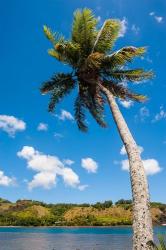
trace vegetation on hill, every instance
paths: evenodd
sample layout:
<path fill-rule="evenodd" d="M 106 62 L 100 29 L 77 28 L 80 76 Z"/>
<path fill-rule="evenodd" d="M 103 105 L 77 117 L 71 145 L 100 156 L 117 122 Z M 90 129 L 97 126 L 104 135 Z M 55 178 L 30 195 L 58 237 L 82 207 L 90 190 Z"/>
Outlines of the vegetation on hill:
<path fill-rule="evenodd" d="M 47 204 L 43 202 L 36 201 L 30 200 L 18 200 L 14 203 L 4 199 L 0 198 L 0 226 L 103 226 L 126 225 L 132 225 L 132 205 L 131 200 L 126 200 L 122 199 L 117 201 L 114 205 L 112 201 L 98 202 L 94 204 L 82 203 L 84 204 L 67 204 L 63 203 L 55 204 Z M 166 204 L 158 203 L 154 202 L 150 204 L 154 223 L 157 224 L 166 223 Z"/>

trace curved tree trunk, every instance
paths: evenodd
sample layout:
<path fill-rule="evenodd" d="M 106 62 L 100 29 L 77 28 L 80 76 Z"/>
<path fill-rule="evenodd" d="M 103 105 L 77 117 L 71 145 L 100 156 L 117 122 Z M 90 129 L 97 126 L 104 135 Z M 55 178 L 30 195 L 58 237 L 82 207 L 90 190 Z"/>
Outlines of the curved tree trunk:
<path fill-rule="evenodd" d="M 133 250 L 148 250 L 152 248 L 146 244 L 148 243 L 146 242 L 153 241 L 153 234 L 152 221 L 150 211 L 150 201 L 149 196 L 148 185 L 146 176 L 145 172 L 138 147 L 121 113 L 113 95 L 104 87 L 100 84 L 100 88 L 107 98 L 112 114 L 120 134 L 122 140 L 125 146 L 128 155 L 130 170 L 130 175 L 132 191 L 133 201 L 133 229 L 134 233 L 133 238 Z"/>

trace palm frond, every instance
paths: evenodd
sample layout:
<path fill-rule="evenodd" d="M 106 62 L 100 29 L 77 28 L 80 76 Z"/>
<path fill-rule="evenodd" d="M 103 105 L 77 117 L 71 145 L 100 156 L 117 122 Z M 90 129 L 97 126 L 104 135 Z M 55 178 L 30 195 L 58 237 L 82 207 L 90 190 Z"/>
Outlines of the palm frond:
<path fill-rule="evenodd" d="M 87 132 L 88 128 L 85 122 L 85 106 L 84 101 L 80 95 L 78 95 L 75 101 L 74 108 L 75 111 L 74 116 L 77 123 L 79 129 L 84 132 Z"/>
<path fill-rule="evenodd" d="M 104 114 L 103 116 L 104 108 L 104 100 L 101 93 L 97 89 L 92 91 L 93 90 L 89 87 L 87 88 L 80 88 L 80 96 L 81 96 L 85 106 L 91 114 L 98 124 L 102 127 L 107 127 L 107 125 L 105 121 L 104 120 Z"/>
<path fill-rule="evenodd" d="M 100 69 L 100 68 L 102 61 L 104 55 L 103 54 L 98 52 L 93 52 L 95 53 L 91 53 L 85 61 L 84 66 L 84 70 L 89 69 Z"/>
<path fill-rule="evenodd" d="M 61 44 L 59 43 L 54 46 L 55 51 L 58 53 L 61 59 L 62 60 L 67 63 L 74 67 L 78 66 L 78 65 L 80 58 L 80 46 L 78 44 L 70 42 L 70 41 L 62 43 Z"/>
<path fill-rule="evenodd" d="M 141 56 L 146 52 L 146 48 L 144 47 L 140 47 L 138 48 L 131 46 L 127 47 L 125 47 L 115 52 L 110 55 L 104 57 L 102 63 L 102 68 L 108 69 L 109 68 L 116 68 L 117 66 L 121 66 L 127 64 L 125 63 L 130 62 L 136 57 Z"/>
<path fill-rule="evenodd" d="M 42 94 L 51 93 L 51 96 L 49 104 L 49 112 L 53 112 L 54 109 L 56 104 L 65 96 L 71 92 L 75 85 L 75 81 L 73 79 L 71 74 L 67 74 L 59 73 L 60 74 L 55 74 L 51 79 L 43 83 L 42 88 L 41 86 L 40 90 Z"/>
<path fill-rule="evenodd" d="M 131 100 L 139 102 L 143 102 L 147 100 L 147 97 L 141 94 L 136 93 L 132 91 L 128 88 L 121 84 L 112 82 L 113 81 L 104 80 L 103 83 L 104 85 L 114 96 L 124 100 Z"/>
<path fill-rule="evenodd" d="M 103 105 L 102 105 L 98 102 L 96 97 L 94 96 L 93 98 L 90 94 L 89 97 L 87 100 L 87 107 L 89 111 L 93 117 L 100 126 L 104 128 L 108 126 L 107 125 L 105 121 L 104 120 L 103 112 L 104 110 Z"/>
<path fill-rule="evenodd" d="M 107 71 L 106 74 L 107 74 L 114 79 L 121 81 L 127 80 L 128 81 L 133 81 L 137 82 L 149 79 L 151 79 L 154 75 L 152 71 L 145 71 L 142 69 L 134 69 L 130 70 L 118 70 L 111 72 Z"/>
<path fill-rule="evenodd" d="M 96 30 L 97 20 L 94 16 L 91 10 L 85 8 L 81 11 L 82 10 L 77 10 L 74 14 L 74 19 L 72 29 L 72 42 L 79 44 L 83 51 L 83 55 L 85 56 L 89 54 L 90 54 L 96 35 Z"/>
<path fill-rule="evenodd" d="M 48 49 L 48 54 L 58 60 L 58 61 L 65 62 L 65 60 L 61 54 L 59 53 L 54 49 Z"/>
<path fill-rule="evenodd" d="M 97 37 L 94 43 L 94 45 L 92 51 L 93 52 L 98 51 L 96 52 L 105 53 L 107 52 L 113 47 L 114 43 L 118 37 L 121 25 L 120 26 L 120 21 L 111 19 L 109 19 L 105 21 L 102 27 L 98 33 Z"/>
<path fill-rule="evenodd" d="M 77 67 L 79 62 L 80 57 L 80 48 L 78 44 L 74 44 L 71 42 L 66 42 L 66 41 L 63 43 L 57 43 L 54 47 L 53 49 L 49 49 L 48 52 L 49 55 L 53 57 L 59 61 L 64 63 L 67 64 L 71 65 L 73 67 Z"/>
<path fill-rule="evenodd" d="M 57 43 L 64 42 L 64 37 L 58 33 L 57 32 L 53 32 L 50 28 L 45 25 L 44 24 L 43 29 L 44 33 L 46 37 L 53 45 Z"/>

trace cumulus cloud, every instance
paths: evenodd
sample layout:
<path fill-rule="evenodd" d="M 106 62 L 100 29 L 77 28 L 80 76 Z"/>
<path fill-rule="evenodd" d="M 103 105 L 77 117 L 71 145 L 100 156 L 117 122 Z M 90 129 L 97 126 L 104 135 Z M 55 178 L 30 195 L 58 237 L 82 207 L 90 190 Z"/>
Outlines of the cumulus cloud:
<path fill-rule="evenodd" d="M 16 132 L 20 132 L 25 130 L 26 128 L 26 123 L 23 121 L 13 116 L 4 115 L 0 115 L 0 129 L 7 133 L 9 136 L 14 137 L 16 133 Z"/>
<path fill-rule="evenodd" d="M 83 158 L 81 161 L 81 166 L 89 172 L 87 173 L 96 173 L 98 168 L 98 163 L 91 158 Z"/>
<path fill-rule="evenodd" d="M 163 119 L 166 119 L 166 111 L 165 111 L 163 106 L 160 106 L 160 111 L 157 113 L 152 121 L 153 122 L 157 122 Z"/>
<path fill-rule="evenodd" d="M 152 158 L 153 159 L 148 159 L 142 160 L 145 170 L 146 174 L 149 175 L 153 175 L 158 173 L 163 169 L 160 166 L 158 161 L 157 160 Z M 128 159 L 127 159 L 120 161 L 120 162 L 122 170 L 127 171 L 129 171 L 129 163 Z M 126 155 L 126 151 L 124 146 L 123 146 L 120 151 L 121 156 L 122 155 Z M 141 154 L 144 150 L 144 148 L 140 146 L 138 146 L 140 153 Z"/>
<path fill-rule="evenodd" d="M 153 175 L 159 173 L 161 170 L 161 168 L 158 161 L 155 159 L 148 159 L 146 160 L 142 160 L 143 164 L 145 169 L 146 175 Z M 129 171 L 129 162 L 126 158 L 125 160 L 122 160 L 121 163 L 122 166 L 122 170 Z"/>
<path fill-rule="evenodd" d="M 62 109 L 60 115 L 56 115 L 57 118 L 58 116 L 58 119 L 63 121 L 68 120 L 73 121 L 74 119 L 74 118 L 71 113 L 67 111 Z"/>
<path fill-rule="evenodd" d="M 124 37 L 125 34 L 127 30 L 127 27 L 128 23 L 125 17 L 121 20 L 121 29 L 120 30 L 119 37 Z"/>
<path fill-rule="evenodd" d="M 56 156 L 47 155 L 40 152 L 29 146 L 24 146 L 21 151 L 17 152 L 18 157 L 22 158 L 26 160 L 27 160 L 27 167 L 37 172 L 34 176 L 32 180 L 28 183 L 28 187 L 30 190 L 36 187 L 42 187 L 46 189 L 49 189 L 55 186 L 57 181 L 57 176 L 61 176 L 65 184 L 65 185 L 76 188 L 79 188 L 80 184 L 79 176 L 70 168 L 69 167 L 65 167 L 64 163 Z"/>
<path fill-rule="evenodd" d="M 119 100 L 120 104 L 124 107 L 128 109 L 132 106 L 133 106 L 133 101 L 129 100 Z"/>
<path fill-rule="evenodd" d="M 38 131 L 47 131 L 48 129 L 48 124 L 44 123 L 41 122 L 41 124 L 40 122 L 37 128 Z"/>
<path fill-rule="evenodd" d="M 35 175 L 34 176 L 32 180 L 33 181 L 28 182 L 28 186 L 29 190 L 33 190 L 31 189 L 38 187 L 43 187 L 45 189 L 49 189 L 53 187 L 56 183 L 56 175 L 54 173 L 50 172 L 40 172 Z"/>
<path fill-rule="evenodd" d="M 5 175 L 3 171 L 0 170 L 0 186 L 7 186 L 5 187 L 10 186 L 15 184 L 15 179 L 13 178 L 11 178 Z"/>
<path fill-rule="evenodd" d="M 154 13 L 156 12 L 150 12 L 149 15 L 154 17 L 154 18 L 158 23 L 162 23 L 163 21 L 163 17 L 162 16 L 158 16 Z"/>

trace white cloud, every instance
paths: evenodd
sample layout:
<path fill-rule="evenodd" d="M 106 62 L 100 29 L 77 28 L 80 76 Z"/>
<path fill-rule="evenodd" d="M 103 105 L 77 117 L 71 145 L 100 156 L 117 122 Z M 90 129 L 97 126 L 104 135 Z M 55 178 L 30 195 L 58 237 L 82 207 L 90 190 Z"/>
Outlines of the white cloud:
<path fill-rule="evenodd" d="M 13 178 L 11 178 L 5 175 L 3 171 L 0 170 L 0 186 L 10 186 L 15 184 L 15 179 Z"/>
<path fill-rule="evenodd" d="M 160 110 L 159 113 L 157 113 L 152 121 L 153 122 L 157 122 L 163 119 L 166 119 L 166 111 L 165 111 L 163 106 L 160 106 Z"/>
<path fill-rule="evenodd" d="M 128 23 L 125 17 L 121 20 L 121 29 L 120 30 L 119 37 L 124 37 L 125 34 L 127 30 L 127 27 Z"/>
<path fill-rule="evenodd" d="M 101 16 L 98 16 L 97 18 L 98 22 L 101 22 Z"/>
<path fill-rule="evenodd" d="M 17 118 L 13 116 L 4 115 L 0 115 L 0 129 L 6 132 L 9 136 L 14 137 L 16 132 L 23 131 L 26 129 L 26 123 L 24 121 L 20 120 Z"/>
<path fill-rule="evenodd" d="M 90 173 L 96 173 L 98 168 L 98 163 L 91 158 L 83 158 L 81 161 L 81 166 L 85 169 Z"/>
<path fill-rule="evenodd" d="M 28 186 L 29 190 L 33 190 L 31 189 L 38 187 L 43 187 L 45 189 L 49 189 L 55 186 L 56 182 L 56 175 L 54 173 L 50 172 L 40 172 L 38 173 L 33 177 L 32 181 L 28 182 Z"/>
<path fill-rule="evenodd" d="M 69 159 L 65 159 L 64 158 L 63 163 L 69 166 L 75 163 L 74 162 L 74 161 Z"/>
<path fill-rule="evenodd" d="M 72 187 L 78 188 L 80 184 L 79 176 L 70 168 L 69 167 L 65 167 L 64 163 L 56 156 L 47 155 L 40 152 L 36 150 L 32 147 L 26 146 L 24 146 L 21 151 L 17 153 L 18 157 L 22 158 L 27 160 L 27 167 L 39 173 L 34 175 L 33 179 L 28 184 L 28 186 L 30 190 L 36 187 L 42 187 L 46 189 L 50 189 L 56 185 L 57 177 L 61 176 L 65 184 L 66 185 Z"/>
<path fill-rule="evenodd" d="M 123 145 L 120 151 L 121 156 L 122 155 L 126 155 L 127 153 L 124 145 Z M 138 146 L 138 147 L 140 154 L 144 151 L 144 148 L 142 146 Z"/>
<path fill-rule="evenodd" d="M 58 116 L 58 119 L 63 121 L 68 120 L 73 121 L 74 119 L 74 118 L 71 113 L 67 111 L 62 109 L 60 115 L 56 115 L 57 118 Z"/>
<path fill-rule="evenodd" d="M 154 13 L 156 12 L 150 12 L 149 15 L 154 17 L 154 18 L 158 23 L 162 23 L 163 21 L 163 17 L 162 16 L 158 16 Z"/>
<path fill-rule="evenodd" d="M 161 23 L 163 21 L 163 17 L 159 16 L 155 16 L 155 20 L 159 23 Z"/>
<path fill-rule="evenodd" d="M 64 181 L 64 182 L 67 186 L 76 187 L 78 186 L 80 182 L 79 177 L 71 168 L 64 167 L 61 171 L 61 173 L 59 174 L 61 174 Z"/>
<path fill-rule="evenodd" d="M 41 124 L 40 122 L 37 128 L 38 131 L 47 131 L 48 129 L 48 124 L 44 123 L 41 122 Z"/>
<path fill-rule="evenodd" d="M 141 119 L 143 119 L 144 121 L 145 118 L 150 116 L 150 113 L 148 108 L 144 106 L 145 107 L 140 108 L 140 109 L 139 113 L 140 112 Z"/>
<path fill-rule="evenodd" d="M 150 112 L 148 108 L 144 106 L 142 107 L 141 107 L 138 114 L 136 115 L 135 116 L 135 120 L 138 121 L 144 122 L 149 116 L 150 118 Z"/>
<path fill-rule="evenodd" d="M 153 159 L 150 159 L 142 160 L 145 170 L 146 174 L 149 175 L 153 175 L 159 173 L 162 169 L 159 164 L 157 160 L 152 158 Z M 122 170 L 129 171 L 129 163 L 128 159 L 125 159 L 120 162 Z M 123 146 L 120 151 L 121 156 L 122 155 L 126 155 L 126 151 L 124 146 Z M 138 147 L 141 155 L 144 150 L 144 148 L 140 146 L 138 146 Z"/>
<path fill-rule="evenodd" d="M 132 105 L 133 107 L 133 101 L 129 100 L 119 100 L 120 104 L 124 107 L 129 109 Z"/>
<path fill-rule="evenodd" d="M 84 191 L 85 189 L 89 187 L 89 185 L 82 185 L 78 186 L 78 188 L 80 191 Z"/>
<path fill-rule="evenodd" d="M 146 174 L 149 175 L 153 175 L 158 173 L 162 170 L 157 160 L 155 159 L 149 159 L 145 160 L 142 160 L 145 170 Z M 122 170 L 129 171 L 129 161 L 126 159 L 121 161 Z"/>
<path fill-rule="evenodd" d="M 60 139 L 64 137 L 62 134 L 58 133 L 55 132 L 54 135 L 55 138 Z"/>
<path fill-rule="evenodd" d="M 133 24 L 131 28 L 131 29 L 137 36 L 139 34 L 140 30 L 140 28 L 134 24 Z"/>

